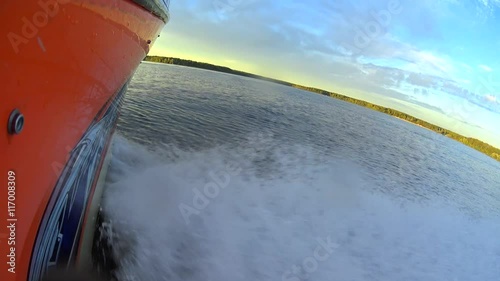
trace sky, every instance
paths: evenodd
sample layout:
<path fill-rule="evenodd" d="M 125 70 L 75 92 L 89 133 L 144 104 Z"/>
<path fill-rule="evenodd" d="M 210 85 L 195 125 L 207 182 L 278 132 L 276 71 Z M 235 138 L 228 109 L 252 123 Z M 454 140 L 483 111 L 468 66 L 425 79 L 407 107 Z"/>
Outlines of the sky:
<path fill-rule="evenodd" d="M 500 0 L 383 0 L 361 1 L 337 0 L 333 1 L 321 0 L 296 1 L 284 0 L 265 1 L 261 0 L 182 0 L 170 2 L 171 18 L 149 54 L 177 57 L 211 63 L 304 85 L 320 88 L 396 109 L 467 136 L 478 138 L 500 148 Z"/>

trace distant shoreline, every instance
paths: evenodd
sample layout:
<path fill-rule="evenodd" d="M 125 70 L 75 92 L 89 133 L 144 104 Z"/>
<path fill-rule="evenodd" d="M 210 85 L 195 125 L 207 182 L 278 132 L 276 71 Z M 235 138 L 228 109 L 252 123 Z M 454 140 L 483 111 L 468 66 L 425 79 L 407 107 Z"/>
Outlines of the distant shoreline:
<path fill-rule="evenodd" d="M 154 56 L 147 56 L 144 61 L 178 65 L 199 68 L 248 77 L 271 82 L 311 92 L 328 96 L 358 105 L 390 115 L 407 122 L 412 123 L 421 127 L 435 132 L 448 137 L 462 143 L 487 155 L 500 162 L 500 149 L 474 138 L 470 138 L 448 130 L 394 109 L 384 107 L 361 100 L 335 93 L 319 89 L 295 84 L 288 82 L 257 75 L 232 69 L 227 67 L 177 58 Z"/>
<path fill-rule="evenodd" d="M 433 131 L 434 133 L 434 131 L 421 125 L 411 122 L 405 119 L 399 118 L 401 117 L 393 116 L 394 117 L 398 119 L 411 124 L 425 129 L 428 130 Z"/>

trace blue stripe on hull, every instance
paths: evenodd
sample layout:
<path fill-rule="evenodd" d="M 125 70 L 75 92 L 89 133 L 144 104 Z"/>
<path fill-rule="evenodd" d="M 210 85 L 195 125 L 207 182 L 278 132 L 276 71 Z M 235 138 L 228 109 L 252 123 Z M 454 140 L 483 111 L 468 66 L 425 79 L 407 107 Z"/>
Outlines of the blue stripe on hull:
<path fill-rule="evenodd" d="M 104 105 L 77 145 L 73 148 L 69 159 L 53 191 L 38 231 L 30 262 L 29 281 L 39 281 L 51 268 L 67 268 L 75 264 L 83 222 L 89 201 L 98 173 L 99 168 L 105 156 L 107 145 L 110 140 L 116 124 L 121 106 L 127 87 L 126 83 L 117 94 Z"/>

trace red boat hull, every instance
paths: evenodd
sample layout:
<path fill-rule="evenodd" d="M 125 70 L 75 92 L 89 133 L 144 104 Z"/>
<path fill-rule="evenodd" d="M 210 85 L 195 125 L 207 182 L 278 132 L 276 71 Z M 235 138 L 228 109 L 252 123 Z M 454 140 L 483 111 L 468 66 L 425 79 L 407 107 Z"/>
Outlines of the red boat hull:
<path fill-rule="evenodd" d="M 0 191 L 0 280 L 29 280 L 30 265 L 36 247 L 44 247 L 44 241 L 38 241 L 54 205 L 59 200 L 57 186 L 61 186 L 62 176 L 75 162 L 75 151 L 82 146 L 83 137 L 94 138 L 93 126 L 98 126 L 106 114 L 113 115 L 105 129 L 105 135 L 101 141 L 98 162 L 103 160 L 113 128 L 123 92 L 119 90 L 127 83 L 166 23 L 158 17 L 133 2 L 125 0 L 101 0 L 81 1 L 55 0 L 23 1 L 11 0 L 0 3 L 0 32 L 4 39 L 0 41 L 0 74 L 3 90 L 0 96 L 0 116 L 5 127 L 0 132 L 0 169 L 3 187 Z M 24 115 L 24 126 L 19 134 L 8 133 L 7 126 L 14 108 Z M 100 169 L 89 173 L 93 188 Z M 86 210 L 88 206 L 87 193 L 81 207 Z M 77 236 L 82 232 L 79 228 Z"/>

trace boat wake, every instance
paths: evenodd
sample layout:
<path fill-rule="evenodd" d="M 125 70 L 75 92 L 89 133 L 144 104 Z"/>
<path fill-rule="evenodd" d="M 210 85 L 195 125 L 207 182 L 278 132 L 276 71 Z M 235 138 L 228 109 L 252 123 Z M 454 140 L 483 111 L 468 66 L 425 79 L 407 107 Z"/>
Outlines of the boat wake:
<path fill-rule="evenodd" d="M 497 263 L 500 257 L 500 244 L 495 234 L 500 233 L 500 222 L 487 219 L 473 219 L 455 209 L 446 207 L 436 199 L 425 205 L 398 201 L 371 188 L 362 168 L 346 161 L 318 154 L 313 148 L 283 145 L 269 137 L 266 146 L 244 141 L 237 147 L 217 147 L 202 151 L 185 151 L 167 146 L 147 148 L 133 143 L 119 135 L 114 138 L 113 153 L 103 205 L 105 235 L 112 247 L 112 255 L 118 266 L 114 274 L 119 281 L 152 280 L 333 280 L 496 280 L 500 273 Z"/>

